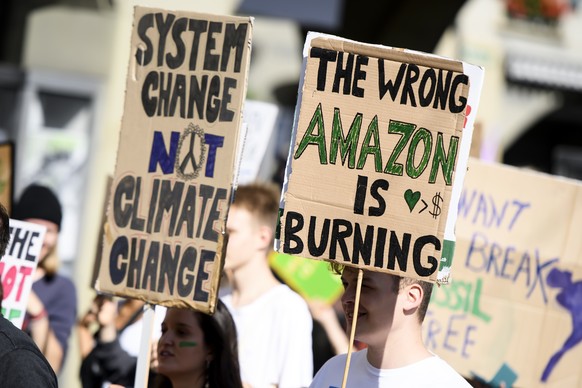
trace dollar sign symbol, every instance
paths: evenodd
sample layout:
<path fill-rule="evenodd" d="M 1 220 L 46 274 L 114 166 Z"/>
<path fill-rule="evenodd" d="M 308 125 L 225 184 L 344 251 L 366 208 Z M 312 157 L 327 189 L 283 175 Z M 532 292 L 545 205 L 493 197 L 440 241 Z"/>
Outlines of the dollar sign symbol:
<path fill-rule="evenodd" d="M 441 207 L 439 206 L 440 202 L 444 199 L 440 196 L 440 192 L 437 192 L 435 196 L 432 198 L 432 202 L 434 206 L 433 211 L 429 211 L 429 215 L 430 214 L 436 219 L 441 213 Z"/>

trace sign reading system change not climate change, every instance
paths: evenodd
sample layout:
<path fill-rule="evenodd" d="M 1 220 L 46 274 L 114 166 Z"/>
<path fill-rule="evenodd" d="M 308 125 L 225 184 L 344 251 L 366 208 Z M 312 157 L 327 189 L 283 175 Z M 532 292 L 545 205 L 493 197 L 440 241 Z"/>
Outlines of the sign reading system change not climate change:
<path fill-rule="evenodd" d="M 223 231 L 234 180 L 234 167 L 249 65 L 252 19 L 181 12 L 136 7 L 131 42 L 131 53 L 118 155 L 107 219 L 102 258 L 96 288 L 101 291 L 144 300 L 168 306 L 183 305 L 207 312 L 214 312 L 224 246 Z"/>

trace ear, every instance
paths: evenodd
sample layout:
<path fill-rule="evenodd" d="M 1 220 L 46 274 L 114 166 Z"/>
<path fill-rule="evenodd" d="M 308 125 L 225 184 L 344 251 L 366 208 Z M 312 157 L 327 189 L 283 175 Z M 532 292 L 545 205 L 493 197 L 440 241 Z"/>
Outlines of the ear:
<path fill-rule="evenodd" d="M 403 308 L 406 315 L 410 315 L 415 313 L 420 305 L 422 301 L 424 296 L 424 292 L 421 286 L 417 283 L 413 283 L 405 287 L 403 291 L 404 295 L 404 299 Z"/>
<path fill-rule="evenodd" d="M 207 354 L 206 357 L 206 368 L 208 368 L 208 367 L 213 360 L 214 358 L 213 350 L 211 349 L 209 349 Z"/>
<path fill-rule="evenodd" d="M 260 242 L 260 248 L 268 250 L 272 249 L 271 248 L 271 244 L 273 240 L 273 236 L 274 234 L 272 228 L 268 226 L 264 225 L 259 225 L 258 233 L 258 237 Z"/>

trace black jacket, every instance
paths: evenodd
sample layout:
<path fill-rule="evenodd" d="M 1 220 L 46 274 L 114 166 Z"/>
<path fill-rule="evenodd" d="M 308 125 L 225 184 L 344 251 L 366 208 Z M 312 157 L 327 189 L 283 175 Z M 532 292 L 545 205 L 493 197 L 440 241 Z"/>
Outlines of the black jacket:
<path fill-rule="evenodd" d="M 14 326 L 11 322 L 0 316 L 0 385 L 3 387 L 33 387 L 54 388 L 58 387 L 57 377 L 50 365 L 31 338 L 19 329 Z"/>

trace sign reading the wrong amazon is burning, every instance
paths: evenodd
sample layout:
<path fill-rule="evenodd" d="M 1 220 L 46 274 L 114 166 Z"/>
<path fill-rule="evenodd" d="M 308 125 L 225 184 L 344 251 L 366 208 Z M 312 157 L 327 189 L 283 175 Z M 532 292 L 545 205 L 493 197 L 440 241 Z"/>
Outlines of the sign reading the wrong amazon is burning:
<path fill-rule="evenodd" d="M 412 51 L 364 44 L 326 35 L 310 33 L 304 51 L 304 69 L 283 193 L 279 251 L 298 256 L 331 261 L 361 268 L 393 273 L 433 281 L 447 282 L 454 245 L 454 228 L 456 209 L 468 158 L 473 125 L 483 74 L 482 69 L 462 62 Z"/>

